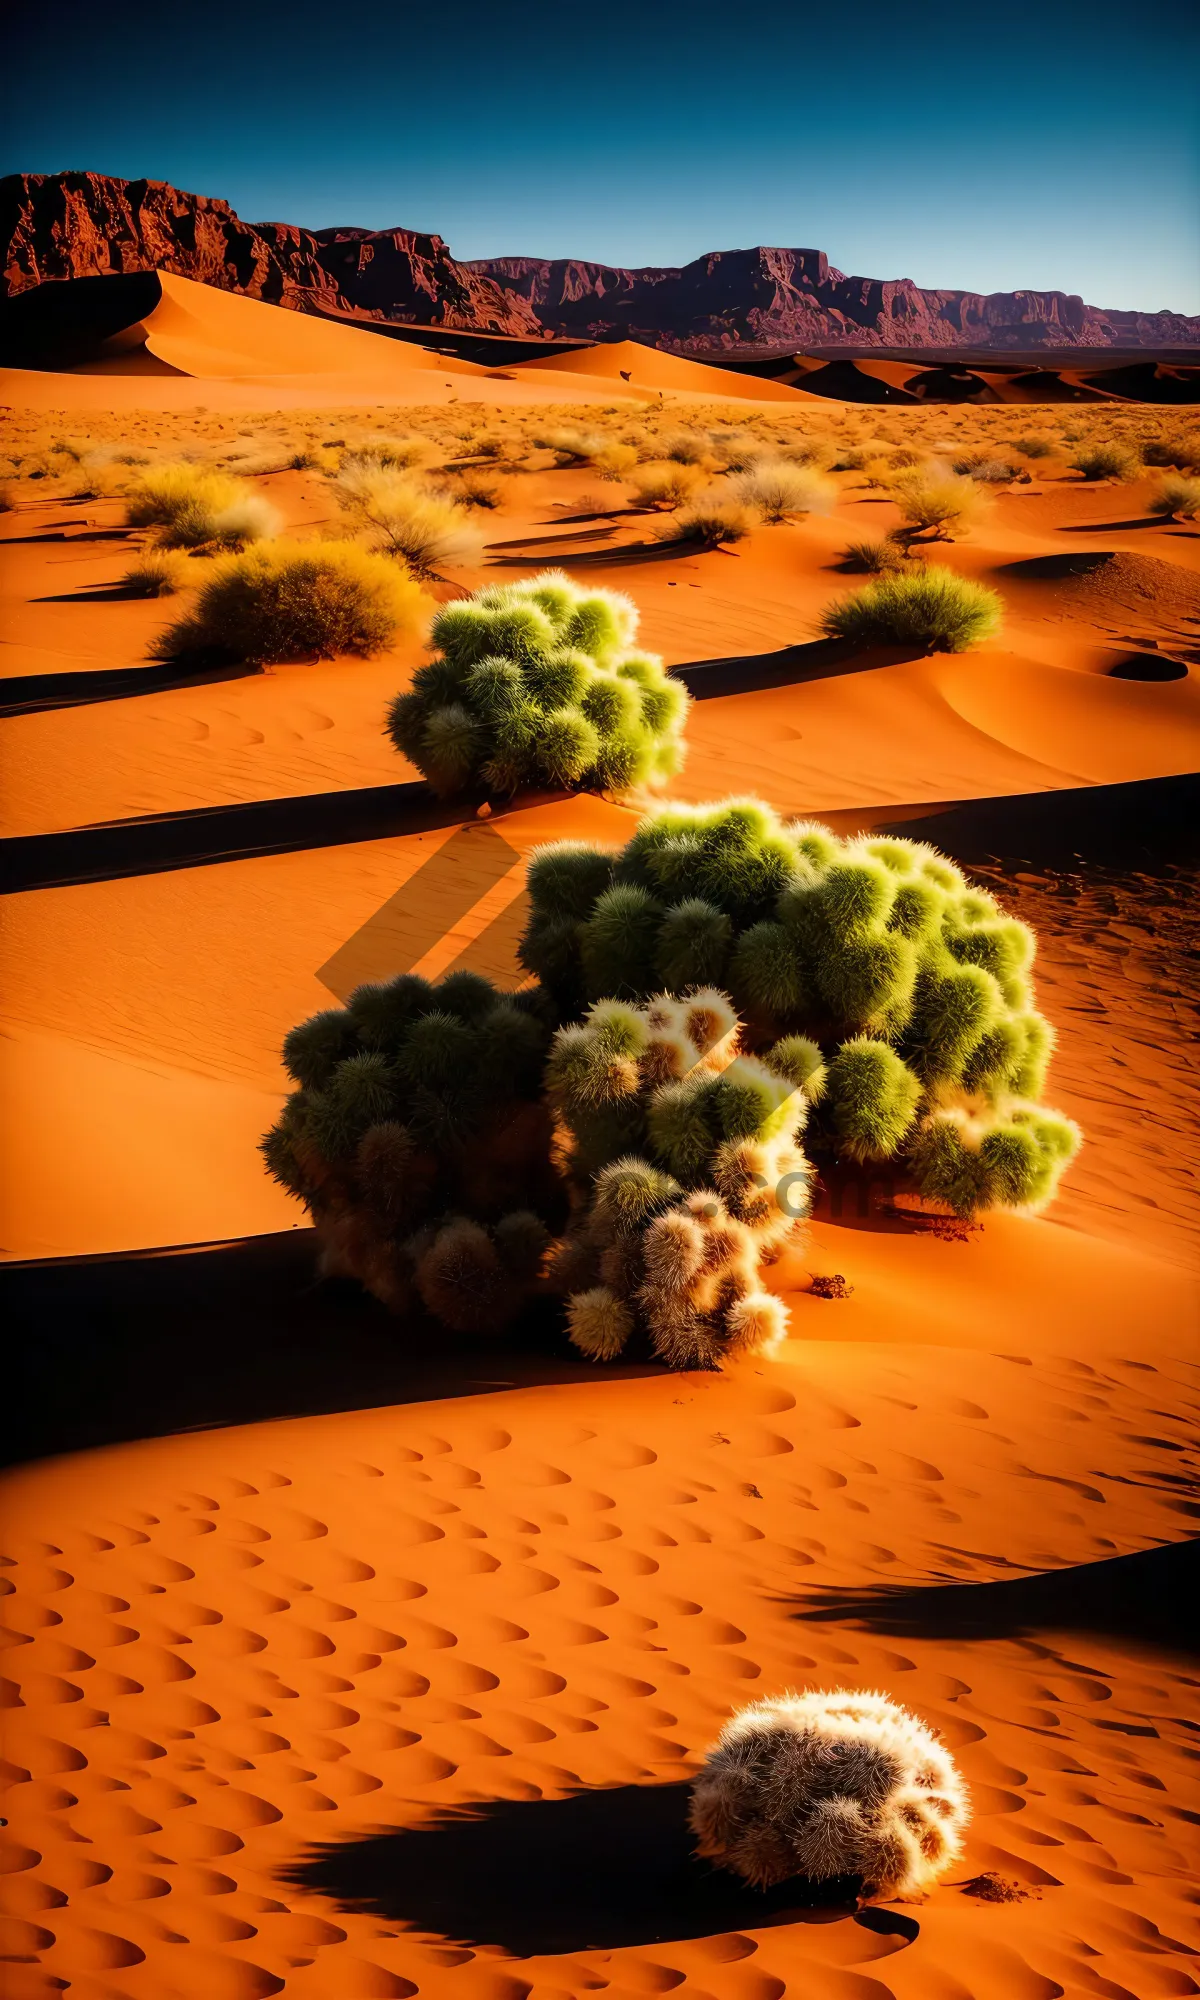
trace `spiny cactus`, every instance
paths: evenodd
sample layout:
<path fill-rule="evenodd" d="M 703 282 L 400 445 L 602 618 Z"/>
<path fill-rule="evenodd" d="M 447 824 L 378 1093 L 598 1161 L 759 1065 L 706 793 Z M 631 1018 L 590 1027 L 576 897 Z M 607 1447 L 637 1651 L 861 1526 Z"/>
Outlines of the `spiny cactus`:
<path fill-rule="evenodd" d="M 562 572 L 548 571 L 516 584 L 493 586 L 441 608 L 431 632 L 439 656 L 417 670 L 410 690 L 395 697 L 388 719 L 393 741 L 444 797 L 473 787 L 508 796 L 529 785 L 625 792 L 633 786 L 664 781 L 682 768 L 682 733 L 690 699 L 682 685 L 668 677 L 659 658 L 634 647 L 639 616 L 633 602 L 619 593 L 578 588 Z"/>
<path fill-rule="evenodd" d="M 691 1789 L 690 1821 L 701 1853 L 760 1888 L 800 1875 L 814 1881 L 855 1877 L 863 1894 L 882 1901 L 925 1893 L 958 1857 L 970 1811 L 966 1787 L 949 1752 L 925 1724 L 882 1694 L 840 1690 L 786 1695 L 753 1703 L 728 1722 Z"/>
<path fill-rule="evenodd" d="M 617 853 L 570 842 L 535 852 L 530 871 L 530 915 L 520 950 L 566 1021 L 606 995 L 641 1003 L 658 990 L 710 986 L 729 991 L 744 1023 L 743 1046 L 758 1051 L 786 1043 L 810 1050 L 794 1079 L 819 1106 L 812 1141 L 854 1161 L 908 1158 L 922 1191 L 966 1212 L 1000 1203 L 1035 1207 L 1047 1200 L 1079 1143 L 1078 1128 L 1048 1112 L 1053 1142 L 1031 1121 L 1054 1045 L 1053 1029 L 1034 1007 L 1034 934 L 930 846 L 896 837 L 841 839 L 819 823 L 783 821 L 758 801 L 737 799 L 712 806 L 667 805 L 645 819 Z M 952 1130 L 934 1116 L 963 1114 Z M 1054 1162 L 1034 1172 L 1032 1151 Z M 626 1131 L 630 1117 L 622 1111 L 612 1129 Z"/>
<path fill-rule="evenodd" d="M 644 1007 L 614 999 L 594 1002 L 582 1024 L 565 1027 L 556 1036 L 547 1069 L 548 1092 L 563 1125 L 567 1169 L 576 1190 L 577 1218 L 557 1263 L 558 1282 L 567 1294 L 570 1339 L 590 1359 L 613 1359 L 640 1326 L 657 1356 L 673 1367 L 713 1366 L 729 1355 L 770 1350 L 786 1332 L 786 1309 L 762 1286 L 761 1273 L 808 1210 L 810 1171 L 798 1139 L 809 1109 L 804 1084 L 820 1077 L 810 1049 L 787 1044 L 778 1066 L 739 1052 L 740 1023 L 725 994 L 703 987 L 684 997 L 658 994 Z"/>
<path fill-rule="evenodd" d="M 540 1092 L 550 1033 L 537 996 L 505 996 L 479 975 L 462 971 L 434 985 L 415 975 L 357 989 L 346 1008 L 326 1010 L 291 1031 L 284 1042 L 284 1063 L 299 1086 L 261 1146 L 270 1174 L 311 1210 L 327 1270 L 353 1276 L 393 1310 L 402 1310 L 418 1296 L 433 1315 L 458 1332 L 486 1332 L 508 1324 L 539 1282 L 552 1234 L 564 1217 L 564 1197 L 550 1158 L 552 1120 Z"/>

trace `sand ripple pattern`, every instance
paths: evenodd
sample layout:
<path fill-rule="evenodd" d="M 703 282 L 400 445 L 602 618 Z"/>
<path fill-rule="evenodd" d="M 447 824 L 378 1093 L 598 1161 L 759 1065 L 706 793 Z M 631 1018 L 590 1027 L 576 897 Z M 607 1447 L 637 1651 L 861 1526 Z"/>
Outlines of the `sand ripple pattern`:
<path fill-rule="evenodd" d="M 973 1582 L 987 1607 L 1014 1573 L 1150 1550 L 1193 1534 L 1195 1383 L 1180 1364 L 1081 1361 L 812 1343 L 799 1365 L 719 1376 L 606 1381 L 194 1435 L 51 1462 L 13 1476 L 5 1496 L 6 1995 L 102 2000 L 335 2000 L 445 1992 L 469 2000 L 549 2000 L 595 1992 L 815 2000 L 1147 2000 L 1200 1993 L 1192 1892 L 1198 1816 L 1185 1801 L 1194 1772 L 1196 1678 L 1185 1663 L 1122 1631 L 986 1618 L 971 1634 L 936 1628 L 940 1589 Z M 943 1731 L 972 1785 L 977 1813 L 964 1866 L 927 1906 L 838 1919 L 742 1890 L 686 1861 L 681 1787 L 732 1705 L 791 1683 L 882 1687 Z M 1022 1900 L 988 1905 L 961 1886 L 985 1869 L 1019 1886 Z M 862 1599 L 892 1588 L 904 1613 L 872 1617 Z"/>

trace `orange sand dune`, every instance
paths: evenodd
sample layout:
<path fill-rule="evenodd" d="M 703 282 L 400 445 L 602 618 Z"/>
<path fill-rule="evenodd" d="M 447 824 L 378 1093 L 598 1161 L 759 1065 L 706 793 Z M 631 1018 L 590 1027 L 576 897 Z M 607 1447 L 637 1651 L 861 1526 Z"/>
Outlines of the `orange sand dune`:
<path fill-rule="evenodd" d="M 5 831 L 25 888 L 2 902 L 0 1235 L 32 1405 L 30 1449 L 53 1454 L 0 1485 L 6 1617 L 4 2000 L 383 2000 L 560 2000 L 678 1993 L 692 2000 L 1167 2000 L 1198 1993 L 1192 1662 L 1175 1650 L 1195 1584 L 1192 1486 L 1200 1194 L 1194 901 L 1184 871 L 1142 835 L 1175 786 L 1088 798 L 1082 787 L 1197 769 L 1200 537 L 1146 518 L 1147 484 L 1086 488 L 1059 468 L 1009 492 L 942 560 L 1002 592 L 1001 637 L 965 655 L 848 657 L 813 643 L 824 604 L 862 581 L 840 567 L 845 543 L 895 525 L 894 504 L 844 474 L 829 517 L 755 531 L 731 553 L 661 548 L 623 490 L 582 469 L 505 473 L 484 560 L 434 585 L 430 599 L 554 563 L 635 595 L 646 641 L 675 665 L 710 659 L 716 692 L 695 704 L 681 798 L 753 790 L 789 813 L 837 813 L 840 832 L 923 818 L 923 801 L 990 800 L 943 816 L 950 851 L 987 826 L 971 870 L 1038 931 L 1038 1000 L 1060 1035 L 1047 1093 L 1087 1134 L 1050 1215 L 930 1223 L 884 1175 L 826 1169 L 810 1234 L 771 1270 L 792 1317 L 782 1356 L 717 1374 L 589 1369 L 548 1329 L 459 1342 L 315 1276 L 304 1215 L 264 1175 L 255 1145 L 287 1088 L 278 1049 L 289 1026 L 369 979 L 467 965 L 515 988 L 526 856 L 548 838 L 627 839 L 639 807 L 579 796 L 480 815 L 352 821 L 413 776 L 382 735 L 383 707 L 423 655 L 420 634 L 382 655 L 133 689 L 158 627 L 188 603 L 123 600 L 118 582 L 136 548 L 116 502 L 34 498 L 30 483 L 0 525 L 0 691 Z M 926 1904 L 856 1912 L 788 1886 L 764 1896 L 689 1858 L 685 1782 L 732 1708 L 802 1684 L 884 1688 L 938 1728 L 963 1767 L 975 1809 L 964 1858 Z M 194 375 L 11 377 L 1 394 L 46 409 L 214 411 L 200 450 L 228 450 L 240 411 L 267 412 L 249 441 L 287 462 L 285 409 L 354 410 L 463 400 L 473 419 L 511 404 L 726 399 L 674 357 L 652 356 L 661 381 L 621 383 L 617 348 L 489 374 L 169 280 L 142 359 Z M 1064 788 L 1127 834 L 1127 865 L 1076 854 L 1065 801 L 1046 850 L 1025 836 L 1048 794 Z M 256 481 L 302 536 L 337 518 L 319 475 L 289 470 Z"/>
<path fill-rule="evenodd" d="M 681 391 L 705 397 L 731 398 L 759 403 L 813 403 L 823 400 L 764 378 L 753 378 L 662 352 L 631 340 L 602 344 L 515 364 L 522 379 L 528 372 L 602 378 L 625 384 L 630 392 Z"/>

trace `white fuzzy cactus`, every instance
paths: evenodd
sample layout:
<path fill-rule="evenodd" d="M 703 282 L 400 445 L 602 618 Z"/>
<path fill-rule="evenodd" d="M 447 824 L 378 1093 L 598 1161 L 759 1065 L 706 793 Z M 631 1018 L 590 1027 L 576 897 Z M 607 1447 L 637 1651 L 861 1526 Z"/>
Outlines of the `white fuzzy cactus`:
<path fill-rule="evenodd" d="M 865 1894 L 880 1900 L 921 1896 L 959 1856 L 970 1809 L 966 1786 L 949 1752 L 925 1724 L 883 1694 L 842 1690 L 784 1695 L 759 1701 L 736 1714 L 725 1727 L 693 1784 L 690 1817 L 700 1852 L 760 1888 L 796 1876 L 819 1879 L 859 1877 Z"/>

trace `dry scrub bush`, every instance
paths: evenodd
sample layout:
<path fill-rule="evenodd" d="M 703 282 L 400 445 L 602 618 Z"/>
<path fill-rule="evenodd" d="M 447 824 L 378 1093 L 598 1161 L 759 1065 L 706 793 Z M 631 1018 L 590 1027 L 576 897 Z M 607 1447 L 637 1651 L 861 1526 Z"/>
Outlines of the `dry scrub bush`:
<path fill-rule="evenodd" d="M 692 1785 L 690 1819 L 700 1853 L 761 1888 L 799 1876 L 818 1882 L 841 1878 L 857 1879 L 865 1895 L 880 1900 L 918 1897 L 930 1889 L 960 1855 L 970 1811 L 967 1789 L 948 1750 L 924 1723 L 882 1694 L 838 1690 L 833 1693 L 810 1691 L 758 1701 L 732 1717 Z"/>
<path fill-rule="evenodd" d="M 891 481 L 889 492 L 899 510 L 909 538 L 924 534 L 929 540 L 950 539 L 969 530 L 980 518 L 988 504 L 985 496 L 972 480 L 935 468 L 915 468 L 901 473 Z"/>
<path fill-rule="evenodd" d="M 1024 434 L 1013 441 L 1013 448 L 1027 458 L 1036 460 L 1052 456 L 1056 448 L 1054 439 L 1042 434 Z"/>
<path fill-rule="evenodd" d="M 806 514 L 828 515 L 837 497 L 837 488 L 834 482 L 813 470 L 776 459 L 759 459 L 752 468 L 734 479 L 733 491 L 737 500 L 757 513 L 767 522 L 775 524 Z"/>
<path fill-rule="evenodd" d="M 996 593 L 939 565 L 922 565 L 896 575 L 886 574 L 854 595 L 836 600 L 822 613 L 821 628 L 825 635 L 864 645 L 896 643 L 917 645 L 927 652 L 961 652 L 998 632 L 1002 621 L 1003 603 Z"/>
<path fill-rule="evenodd" d="M 377 434 L 369 440 L 345 447 L 341 461 L 341 469 L 349 472 L 382 469 L 397 471 L 418 471 L 435 463 L 440 455 L 437 445 L 432 439 L 421 436 L 396 437 Z"/>
<path fill-rule="evenodd" d="M 681 768 L 688 697 L 682 685 L 668 678 L 658 657 L 636 647 L 638 612 L 629 599 L 617 593 L 579 588 L 560 572 L 550 571 L 520 583 L 490 587 L 438 611 L 431 634 L 440 656 L 416 670 L 410 690 L 395 698 L 388 725 L 396 747 L 418 767 L 442 797 L 477 786 L 499 795 L 538 785 L 623 792 L 638 784 L 660 782 Z"/>
<path fill-rule="evenodd" d="M 665 542 L 694 543 L 707 548 L 716 548 L 737 542 L 750 533 L 755 523 L 754 512 L 736 499 L 723 497 L 713 489 L 699 495 L 655 527 L 656 538 Z"/>
<path fill-rule="evenodd" d="M 561 1222 L 565 1203 L 550 1158 L 551 1120 L 540 1094 L 549 1032 L 535 996 L 506 996 L 475 974 L 460 971 L 433 985 L 413 974 L 355 990 L 346 1009 L 329 1009 L 292 1030 L 284 1042 L 283 1063 L 298 1086 L 261 1146 L 271 1177 L 309 1209 L 321 1244 L 325 1272 L 353 1276 L 395 1313 L 421 1301 L 433 1316 L 458 1333 L 493 1333 L 510 1323 L 538 1286 L 552 1228 Z"/>
<path fill-rule="evenodd" d="M 267 500 L 231 475 L 206 469 L 187 461 L 176 461 L 145 469 L 128 491 L 125 518 L 132 527 L 154 527 L 159 545 L 168 548 L 239 547 L 277 535 L 283 521 Z"/>
<path fill-rule="evenodd" d="M 485 541 L 462 507 L 421 487 L 403 473 L 365 462 L 342 467 L 335 482 L 336 498 L 348 516 L 369 534 L 373 548 L 402 560 L 415 575 L 435 578 L 450 564 L 458 566 L 477 562 L 482 556 Z"/>
<path fill-rule="evenodd" d="M 1126 481 L 1136 478 L 1141 468 L 1137 455 L 1126 445 L 1113 441 L 1092 443 L 1076 453 L 1070 462 L 1086 481 L 1113 480 Z"/>
<path fill-rule="evenodd" d="M 148 549 L 122 573 L 121 585 L 135 597 L 154 598 L 175 594 L 188 579 L 188 559 L 179 551 Z"/>
<path fill-rule="evenodd" d="M 987 485 L 998 485 L 1010 483 L 1017 475 L 1017 469 L 1009 460 L 978 450 L 959 455 L 952 461 L 955 474 L 968 476 L 977 482 Z"/>
<path fill-rule="evenodd" d="M 1193 520 L 1200 516 L 1200 479 L 1181 474 L 1163 479 L 1149 497 L 1147 507 L 1151 514 L 1178 520 Z"/>
<path fill-rule="evenodd" d="M 902 572 L 906 567 L 908 559 L 904 546 L 890 537 L 878 539 L 869 539 L 848 544 L 842 553 L 844 566 L 859 572 L 878 575 Z"/>
<path fill-rule="evenodd" d="M 1200 467 L 1200 431 L 1187 434 L 1166 436 L 1151 440 L 1144 447 L 1142 453 L 1143 462 L 1148 466 L 1189 470 Z"/>
<path fill-rule="evenodd" d="M 598 999 L 643 1002 L 657 993 L 713 988 L 729 993 L 743 1023 L 743 1046 L 762 1053 L 816 1106 L 811 1144 L 852 1160 L 915 1159 L 918 1186 L 957 1210 L 1044 1205 L 1080 1141 L 1076 1127 L 1039 1104 L 1055 1036 L 1034 1005 L 1034 934 L 930 847 L 893 838 L 843 841 L 816 823 L 785 823 L 755 800 L 708 807 L 666 806 L 643 821 L 626 847 L 615 854 L 574 842 L 535 851 L 529 870 L 530 917 L 519 947 L 521 962 L 546 987 L 562 1020 L 576 1020 Z M 947 1133 L 929 1123 L 952 1111 L 968 1120 Z"/>
<path fill-rule="evenodd" d="M 164 658 L 212 650 L 257 664 L 376 652 L 398 634 L 418 631 L 427 602 L 419 588 L 396 564 L 347 542 L 300 543 L 280 540 L 215 564 L 203 584 L 192 614 L 163 633 L 155 646 L 155 657 Z"/>
<path fill-rule="evenodd" d="M 464 506 L 491 510 L 501 506 L 501 488 L 482 471 L 466 469 L 456 473 L 450 497 L 456 499 Z"/>
<path fill-rule="evenodd" d="M 637 1329 L 644 1331 L 655 1354 L 673 1368 L 707 1367 L 741 1354 L 770 1351 L 786 1332 L 786 1310 L 762 1287 L 761 1266 L 775 1259 L 809 1208 L 810 1169 L 799 1142 L 809 1102 L 786 1069 L 738 1053 L 740 1023 L 726 995 L 700 988 L 685 997 L 659 993 L 644 1007 L 607 999 L 592 1005 L 583 1023 L 559 1030 L 546 1071 L 550 1098 L 568 1136 L 567 1170 L 578 1202 L 576 1217 L 554 1269 L 566 1294 L 572 1343 L 593 1360 L 614 1359 Z"/>
<path fill-rule="evenodd" d="M 630 473 L 629 479 L 636 496 L 635 504 L 648 508 L 676 508 L 682 505 L 705 484 L 706 475 L 700 466 L 687 462 L 668 462 L 653 462 L 642 465 Z"/>

